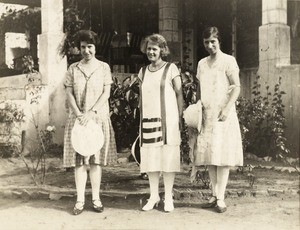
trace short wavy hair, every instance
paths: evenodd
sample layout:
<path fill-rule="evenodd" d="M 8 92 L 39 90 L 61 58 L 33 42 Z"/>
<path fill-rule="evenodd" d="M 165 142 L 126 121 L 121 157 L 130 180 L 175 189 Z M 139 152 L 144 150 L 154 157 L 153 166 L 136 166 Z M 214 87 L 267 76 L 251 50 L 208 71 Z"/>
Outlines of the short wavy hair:
<path fill-rule="evenodd" d="M 211 37 L 212 36 L 218 39 L 221 44 L 222 39 L 221 38 L 220 32 L 218 28 L 214 26 L 210 27 L 208 27 L 203 31 L 202 35 L 202 39 L 207 39 Z"/>
<path fill-rule="evenodd" d="M 80 43 L 83 42 L 83 41 L 89 43 L 87 44 L 92 44 L 96 46 L 97 42 L 97 35 L 94 31 L 88 30 L 81 30 L 77 32 L 76 37 L 76 43 L 75 43 L 78 48 L 80 49 Z"/>
<path fill-rule="evenodd" d="M 170 54 L 170 51 L 166 40 L 162 35 L 158 34 L 153 34 L 146 37 L 141 44 L 141 45 L 140 49 L 142 53 L 146 54 L 147 50 L 147 46 L 149 42 L 152 42 L 157 44 L 161 50 L 161 56 L 164 57 Z"/>

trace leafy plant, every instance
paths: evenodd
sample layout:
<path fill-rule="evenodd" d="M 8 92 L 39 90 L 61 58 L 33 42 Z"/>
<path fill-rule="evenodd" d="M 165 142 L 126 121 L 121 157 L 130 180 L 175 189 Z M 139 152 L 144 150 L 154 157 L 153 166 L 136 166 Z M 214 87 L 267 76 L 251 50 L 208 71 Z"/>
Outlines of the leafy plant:
<path fill-rule="evenodd" d="M 13 26 L 15 30 L 20 31 L 18 30 L 22 31 L 29 30 L 35 34 L 37 34 L 41 33 L 41 12 L 40 8 L 36 7 L 33 8 L 29 7 L 25 9 L 20 10 L 16 10 L 16 8 L 7 7 L 6 10 L 2 16 L 1 15 L 0 22 L 1 26 L 3 29 L 3 31 L 10 31 L 12 27 Z"/>
<path fill-rule="evenodd" d="M 18 105 L 17 104 L 10 101 L 1 101 L 0 104 L 0 110 L 1 136 L 1 140 L 0 147 L 1 157 L 11 157 L 14 153 L 13 149 L 11 147 L 12 144 L 19 145 L 21 144 L 21 128 L 20 124 L 24 121 L 25 115 L 25 114 L 22 108 Z"/>
<path fill-rule="evenodd" d="M 23 148 L 21 148 L 17 145 L 11 144 L 11 148 L 12 148 L 14 153 L 18 155 L 21 158 L 25 165 L 28 173 L 31 177 L 34 184 L 38 186 L 40 183 L 43 184 L 45 183 L 46 173 L 46 155 L 47 151 L 49 151 L 53 145 L 53 134 L 55 131 L 55 127 L 53 126 L 46 126 L 48 127 L 44 130 L 36 130 L 37 132 L 37 137 L 39 144 L 37 148 L 33 149 L 29 155 L 30 160 L 26 159 L 22 153 Z"/>
<path fill-rule="evenodd" d="M 261 90 L 260 77 L 257 76 L 252 89 L 252 93 L 255 97 L 251 100 L 247 100 L 241 97 L 237 102 L 237 108 L 241 129 L 244 150 L 252 152 L 258 156 L 271 156 L 277 158 L 282 158 L 290 153 L 290 152 L 287 146 L 287 141 L 284 135 L 285 127 L 284 106 L 282 98 L 285 93 L 284 91 L 280 90 L 281 82 L 281 76 L 274 88 L 274 93 L 270 92 L 270 86 L 265 86 L 266 94 L 265 96 L 262 95 Z"/>
<path fill-rule="evenodd" d="M 10 124 L 14 122 L 23 122 L 24 120 L 25 114 L 22 108 L 18 105 L 10 101 L 1 101 L 0 104 L 0 122 L 3 123 L 8 123 Z"/>
<path fill-rule="evenodd" d="M 188 71 L 185 71 L 181 72 L 182 85 L 182 89 L 184 101 L 185 105 L 188 106 L 197 102 L 197 94 L 198 82 L 194 76 L 193 74 L 192 74 Z M 183 162 L 190 163 L 191 159 L 190 158 L 190 148 L 188 143 L 189 141 L 188 127 L 185 123 L 184 126 L 181 132 L 181 158 Z"/>
<path fill-rule="evenodd" d="M 133 76 L 127 78 L 120 84 L 116 78 L 114 78 L 114 84 L 112 85 L 110 99 L 109 98 L 110 107 L 111 119 L 115 134 L 116 143 L 118 151 L 125 148 L 130 148 L 134 142 L 138 135 L 139 131 L 139 107 L 138 109 L 139 101 L 139 85 L 138 80 L 136 75 L 131 75 Z"/>
<path fill-rule="evenodd" d="M 9 143 L 9 147 L 12 153 L 20 157 L 24 163 L 30 176 L 35 184 L 38 185 L 45 182 L 46 170 L 46 155 L 49 150 L 53 147 L 53 134 L 55 131 L 55 126 L 48 126 L 45 130 L 40 128 L 37 116 L 32 111 L 32 116 L 30 121 L 33 123 L 36 133 L 36 140 L 38 141 L 38 145 L 32 150 L 26 158 L 23 154 L 24 140 L 24 136 L 25 132 L 22 132 L 22 143 L 21 147 L 18 143 L 14 142 Z M 25 89 L 28 93 L 28 99 L 30 102 L 30 104 L 39 107 L 41 97 L 44 92 L 45 87 L 39 83 L 41 82 L 40 75 L 38 71 L 35 67 L 34 61 L 30 55 L 23 57 L 23 72 L 27 74 L 28 83 L 25 87 Z M 9 123 L 18 122 L 23 121 L 25 115 L 22 109 L 15 105 L 5 102 L 4 106 L 0 110 L 0 120 Z"/>
<path fill-rule="evenodd" d="M 193 104 L 197 102 L 197 95 L 198 81 L 191 72 L 187 71 L 185 71 L 181 73 L 182 85 L 182 89 L 183 93 L 184 101 L 186 105 L 187 106 L 191 104 Z"/>
<path fill-rule="evenodd" d="M 84 24 L 84 20 L 80 19 L 79 12 L 77 4 L 75 0 L 68 0 L 64 2 L 66 2 L 66 6 L 64 8 L 64 27 L 65 37 L 64 42 L 61 48 L 60 52 L 62 56 L 67 56 L 68 65 L 76 61 L 78 61 L 78 57 L 80 53 L 77 47 L 76 42 L 76 36 L 78 31 L 82 29 L 83 29 Z"/>

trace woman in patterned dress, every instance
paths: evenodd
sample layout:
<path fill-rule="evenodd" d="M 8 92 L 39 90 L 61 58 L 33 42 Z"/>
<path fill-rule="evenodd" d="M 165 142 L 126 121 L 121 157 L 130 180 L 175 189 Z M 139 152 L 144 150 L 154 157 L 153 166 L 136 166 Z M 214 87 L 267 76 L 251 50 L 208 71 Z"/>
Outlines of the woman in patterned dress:
<path fill-rule="evenodd" d="M 221 213 L 227 210 L 224 200 L 225 191 L 229 175 L 230 166 L 243 166 L 243 157 L 241 136 L 239 124 L 236 111 L 235 104 L 240 92 L 239 68 L 234 57 L 223 53 L 220 49 L 220 36 L 218 28 L 214 27 L 210 27 L 203 31 L 203 43 L 209 55 L 199 61 L 197 71 L 197 77 L 200 81 L 201 93 L 201 99 L 203 107 L 203 118 L 201 131 L 198 136 L 197 145 L 197 150 L 195 160 L 195 165 L 207 165 L 212 187 L 212 196 L 207 204 L 203 204 L 203 208 L 216 208 L 216 211 Z"/>
<path fill-rule="evenodd" d="M 110 120 L 108 99 L 110 95 L 110 89 L 112 81 L 110 68 L 109 65 L 95 58 L 96 48 L 96 32 L 86 30 L 78 31 L 78 47 L 83 58 L 81 61 L 72 64 L 68 69 L 64 83 L 66 92 L 69 109 L 69 116 L 65 127 L 64 144 L 64 167 L 75 167 L 75 180 L 77 195 L 77 201 L 72 212 L 76 215 L 83 211 L 85 202 L 85 189 L 88 170 L 92 188 L 92 201 L 93 207 L 96 212 L 103 212 L 103 206 L 99 197 L 101 178 L 101 166 L 114 162 L 116 159 L 116 148 L 113 131 Z M 71 142 L 71 131 L 77 118 L 81 125 L 86 125 L 88 121 L 93 120 L 102 126 L 102 130 L 104 134 L 104 145 L 98 153 L 90 156 L 82 156 L 73 149 Z"/>
<path fill-rule="evenodd" d="M 141 115 L 140 134 L 141 160 L 140 167 L 141 173 L 148 173 L 150 188 L 150 197 L 147 203 L 141 210 L 147 211 L 151 210 L 160 202 L 159 191 L 159 179 L 161 171 L 163 176 L 165 193 L 164 210 L 167 212 L 173 211 L 174 208 L 172 191 L 176 172 L 180 171 L 180 131 L 182 119 L 183 101 L 180 76 L 179 71 L 175 64 L 168 63 L 162 60 L 163 57 L 170 53 L 165 38 L 158 34 L 154 34 L 147 37 L 141 47 L 141 51 L 146 54 L 151 64 L 141 69 L 138 76 L 141 81 L 140 106 Z"/>

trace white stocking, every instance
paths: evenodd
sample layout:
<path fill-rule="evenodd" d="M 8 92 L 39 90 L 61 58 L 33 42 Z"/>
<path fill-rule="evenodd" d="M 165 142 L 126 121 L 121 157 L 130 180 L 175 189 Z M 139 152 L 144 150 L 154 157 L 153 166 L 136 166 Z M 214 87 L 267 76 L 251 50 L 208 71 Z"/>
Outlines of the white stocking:
<path fill-rule="evenodd" d="M 209 174 L 210 182 L 211 180 L 212 194 L 213 196 L 217 196 L 217 188 L 218 190 L 217 185 L 217 166 L 214 166 L 210 165 L 208 166 L 207 166 Z"/>
<path fill-rule="evenodd" d="M 157 199 L 158 196 L 159 198 L 159 172 L 149 172 L 148 173 L 147 172 L 149 181 L 150 189 L 150 199 L 154 199 L 153 200 Z"/>
<path fill-rule="evenodd" d="M 77 201 L 85 202 L 85 190 L 87 178 L 87 167 L 85 166 L 79 166 L 75 167 L 75 180 L 77 195 Z"/>
<path fill-rule="evenodd" d="M 92 200 L 96 200 L 100 199 L 99 195 L 100 189 L 101 179 L 102 171 L 100 166 L 98 165 L 91 165 L 90 170 L 90 178 L 92 190 Z"/>
<path fill-rule="evenodd" d="M 164 187 L 165 193 L 165 200 L 172 200 L 173 196 L 173 188 L 175 176 L 175 172 L 163 172 Z"/>
<path fill-rule="evenodd" d="M 227 184 L 229 175 L 230 167 L 226 166 L 218 166 L 217 169 L 217 199 L 224 200 L 225 195 L 225 191 Z"/>

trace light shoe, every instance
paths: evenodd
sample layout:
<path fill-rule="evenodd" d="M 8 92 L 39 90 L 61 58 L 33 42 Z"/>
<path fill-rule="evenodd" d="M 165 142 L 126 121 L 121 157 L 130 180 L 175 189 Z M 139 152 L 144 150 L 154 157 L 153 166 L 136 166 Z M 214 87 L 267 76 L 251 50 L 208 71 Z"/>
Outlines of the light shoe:
<path fill-rule="evenodd" d="M 223 213 L 227 211 L 227 207 L 224 201 L 225 200 L 219 200 L 218 198 L 216 206 L 216 211 L 219 213 Z"/>
<path fill-rule="evenodd" d="M 164 202 L 164 211 L 167 212 L 172 212 L 174 210 L 174 206 L 173 199 L 165 199 Z"/>
<path fill-rule="evenodd" d="M 157 199 L 148 199 L 148 201 L 146 205 L 141 209 L 144 211 L 149 211 L 153 209 L 154 207 L 158 207 L 158 205 L 160 201 L 160 197 L 155 198 Z"/>

